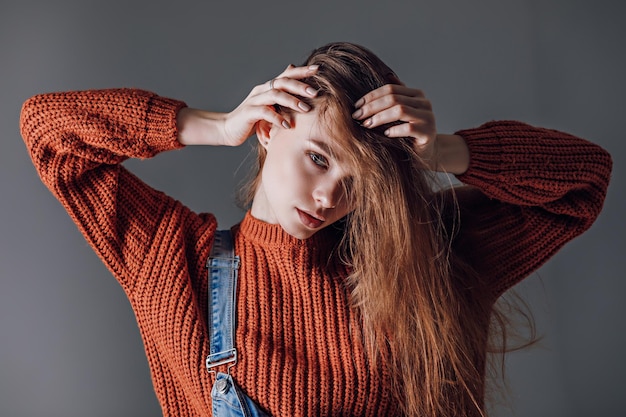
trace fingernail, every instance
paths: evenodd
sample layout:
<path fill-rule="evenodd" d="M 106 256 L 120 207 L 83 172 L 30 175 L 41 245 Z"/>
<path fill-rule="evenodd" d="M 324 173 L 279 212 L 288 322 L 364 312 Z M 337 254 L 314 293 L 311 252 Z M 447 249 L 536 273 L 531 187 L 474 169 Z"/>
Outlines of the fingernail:
<path fill-rule="evenodd" d="M 286 129 L 290 129 L 291 127 L 291 125 L 285 120 L 282 121 L 282 126 Z"/>
<path fill-rule="evenodd" d="M 368 119 L 363 122 L 363 126 L 368 127 L 372 124 L 372 119 Z"/>
<path fill-rule="evenodd" d="M 390 132 L 391 134 L 390 129 L 388 129 L 384 131 L 384 135 L 387 136 L 389 136 Z"/>
<path fill-rule="evenodd" d="M 363 114 L 363 110 L 361 109 L 359 109 L 353 113 L 352 116 L 353 118 L 357 119 Z"/>
<path fill-rule="evenodd" d="M 305 91 L 311 96 L 316 96 L 318 92 L 319 91 L 311 87 L 307 87 Z"/>
<path fill-rule="evenodd" d="M 299 103 L 298 101 L 298 107 L 304 111 L 308 111 L 310 110 L 310 106 L 305 103 L 300 101 Z"/>
<path fill-rule="evenodd" d="M 362 99 L 360 99 L 355 103 L 355 107 L 357 108 L 362 106 L 364 103 L 364 99 L 360 98 Z"/>
<path fill-rule="evenodd" d="M 312 70 L 316 70 L 319 69 L 319 65 L 310 65 L 308 68 L 308 69 L 314 71 Z"/>

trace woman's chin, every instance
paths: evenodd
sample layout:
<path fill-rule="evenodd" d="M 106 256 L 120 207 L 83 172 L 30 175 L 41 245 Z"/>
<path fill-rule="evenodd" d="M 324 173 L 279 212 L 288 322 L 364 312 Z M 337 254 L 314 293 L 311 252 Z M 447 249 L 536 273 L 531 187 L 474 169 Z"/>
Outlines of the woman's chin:
<path fill-rule="evenodd" d="M 309 238 L 314 235 L 317 231 L 309 230 L 310 231 L 304 230 L 290 230 L 283 228 L 284 229 L 286 233 L 295 238 L 301 240 L 305 240 Z"/>
<path fill-rule="evenodd" d="M 309 238 L 315 234 L 318 230 L 311 229 L 301 224 L 282 224 L 281 222 L 281 226 L 284 231 L 291 236 L 297 239 L 304 240 Z"/>

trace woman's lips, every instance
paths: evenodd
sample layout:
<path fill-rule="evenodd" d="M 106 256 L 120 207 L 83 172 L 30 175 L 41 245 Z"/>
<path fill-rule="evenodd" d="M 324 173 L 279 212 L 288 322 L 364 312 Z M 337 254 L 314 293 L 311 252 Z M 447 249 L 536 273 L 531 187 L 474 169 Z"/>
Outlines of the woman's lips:
<path fill-rule="evenodd" d="M 321 226 L 324 222 L 324 220 L 319 219 L 299 209 L 297 209 L 301 222 L 306 226 L 312 229 L 315 229 Z"/>

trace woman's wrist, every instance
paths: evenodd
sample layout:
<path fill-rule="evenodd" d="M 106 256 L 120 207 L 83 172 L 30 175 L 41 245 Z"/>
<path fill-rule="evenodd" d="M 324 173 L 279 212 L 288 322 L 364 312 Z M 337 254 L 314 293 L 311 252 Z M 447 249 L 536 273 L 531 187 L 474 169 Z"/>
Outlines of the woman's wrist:
<path fill-rule="evenodd" d="M 184 145 L 208 145 L 217 146 L 224 145 L 224 124 L 225 114 L 212 112 L 187 107 L 181 109 L 177 115 L 178 141 Z"/>
<path fill-rule="evenodd" d="M 441 134 L 437 134 L 436 138 L 433 169 L 439 171 L 459 175 L 465 173 L 469 167 L 470 157 L 468 146 L 463 138 L 459 135 Z"/>

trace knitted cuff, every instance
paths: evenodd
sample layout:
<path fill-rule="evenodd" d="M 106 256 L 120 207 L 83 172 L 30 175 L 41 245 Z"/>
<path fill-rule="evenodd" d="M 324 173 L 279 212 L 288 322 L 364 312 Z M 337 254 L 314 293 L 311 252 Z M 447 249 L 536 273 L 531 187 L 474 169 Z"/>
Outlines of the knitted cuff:
<path fill-rule="evenodd" d="M 507 122 L 490 122 L 484 124 L 477 128 L 460 130 L 454 133 L 463 137 L 467 144 L 470 156 L 470 160 L 468 168 L 466 172 L 457 176 L 458 180 L 466 184 L 476 186 L 483 190 L 488 192 L 493 186 L 492 184 L 500 180 L 503 167 L 503 147 L 500 137 L 497 132 L 497 128 L 503 124 L 507 124 Z"/>
<path fill-rule="evenodd" d="M 146 123 L 144 141 L 153 154 L 169 150 L 178 149 L 184 147 L 178 140 L 177 115 L 178 111 L 187 106 L 184 102 L 154 95 L 148 101 L 145 121 Z"/>

